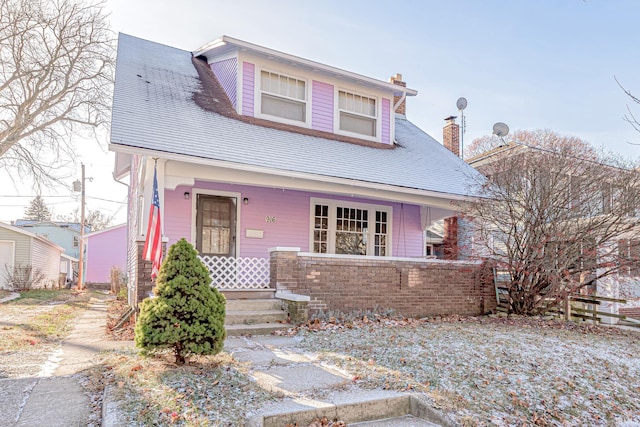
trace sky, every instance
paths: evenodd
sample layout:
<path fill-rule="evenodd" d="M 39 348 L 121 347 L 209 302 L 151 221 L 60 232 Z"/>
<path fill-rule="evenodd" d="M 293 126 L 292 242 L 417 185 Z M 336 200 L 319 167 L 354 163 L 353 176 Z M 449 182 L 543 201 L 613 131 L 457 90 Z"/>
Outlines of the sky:
<path fill-rule="evenodd" d="M 640 0 L 416 0 L 412 1 L 340 0 L 183 0 L 179 2 L 163 0 L 107 0 L 104 4 L 115 32 L 120 32 L 191 51 L 220 36 L 225 35 L 382 80 L 400 72 L 410 88 L 417 90 L 419 95 L 408 99 L 406 117 L 440 142 L 445 117 L 460 114 L 456 107 L 457 98 L 466 97 L 464 144 L 492 132 L 493 123 L 504 122 L 512 129 L 550 129 L 562 134 L 580 137 L 595 146 L 630 159 L 640 158 L 640 134 L 624 121 L 628 106 L 640 118 L 640 105 L 633 103 L 616 83 L 616 78 L 634 94 L 640 95 L 640 33 L 637 29 Z M 79 205 L 79 198 L 70 191 L 71 183 L 80 176 L 80 162 L 86 163 L 87 176 L 94 180 L 86 182 L 87 207 L 115 215 L 115 223 L 126 222 L 126 187 L 112 180 L 113 154 L 95 140 L 77 141 L 78 157 L 67 187 L 45 189 L 42 194 L 57 196 L 45 199 L 57 215 L 69 213 Z M 5 184 L 0 192 L 0 220 L 7 221 L 20 217 L 35 193 L 27 181 L 16 188 Z"/>

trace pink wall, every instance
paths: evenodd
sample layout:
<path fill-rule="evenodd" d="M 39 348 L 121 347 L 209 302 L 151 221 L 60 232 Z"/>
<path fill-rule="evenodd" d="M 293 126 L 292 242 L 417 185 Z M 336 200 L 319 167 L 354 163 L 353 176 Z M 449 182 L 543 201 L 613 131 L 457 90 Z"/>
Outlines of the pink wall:
<path fill-rule="evenodd" d="M 381 120 L 382 118 L 381 129 L 381 142 L 389 144 L 392 142 L 390 136 L 390 128 L 391 124 L 390 119 L 391 103 L 389 99 L 383 98 L 382 101 L 382 115 Z"/>
<path fill-rule="evenodd" d="M 418 206 L 346 197 L 339 197 L 325 194 L 296 191 L 197 181 L 195 188 L 239 193 L 240 212 L 240 234 L 237 238 L 240 245 L 240 257 L 268 257 L 268 248 L 279 246 L 300 247 L 302 251 L 309 251 L 310 208 L 310 198 L 314 197 L 363 203 L 373 203 L 393 207 L 392 243 L 394 256 L 409 257 L 422 256 L 423 235 L 420 226 L 420 210 Z M 185 200 L 183 195 L 185 191 L 193 192 L 191 187 L 180 186 L 173 190 L 165 190 L 164 233 L 169 239 L 169 246 L 184 236 L 191 241 L 192 212 L 192 199 Z M 263 230 L 264 234 L 262 239 L 246 237 L 246 228 Z M 250 199 L 247 205 L 241 204 L 244 197 Z M 275 222 L 266 221 L 266 217 L 275 217 Z"/>
<path fill-rule="evenodd" d="M 169 238 L 168 247 L 183 237 L 187 239 L 187 241 L 191 241 L 192 205 L 191 194 L 193 190 L 189 187 L 179 186 L 175 191 L 165 190 L 164 200 L 165 204 L 163 221 L 164 235 Z M 184 192 L 190 192 L 190 199 L 184 199 Z"/>
<path fill-rule="evenodd" d="M 243 62 L 243 76 L 242 99 L 242 114 L 249 116 L 254 116 L 254 96 L 255 74 L 255 65 L 247 62 Z"/>
<path fill-rule="evenodd" d="M 86 281 L 93 283 L 110 283 L 110 278 L 111 268 L 114 266 L 119 268 L 124 272 L 126 271 L 127 253 L 127 230 L 126 223 L 87 238 L 87 262 Z"/>
<path fill-rule="evenodd" d="M 225 60 L 216 62 L 209 64 L 212 70 L 231 101 L 234 108 L 237 107 L 237 58 L 232 58 Z"/>
<path fill-rule="evenodd" d="M 318 130 L 333 133 L 334 131 L 334 89 L 333 85 L 328 84 L 313 80 L 312 85 L 312 128 Z"/>

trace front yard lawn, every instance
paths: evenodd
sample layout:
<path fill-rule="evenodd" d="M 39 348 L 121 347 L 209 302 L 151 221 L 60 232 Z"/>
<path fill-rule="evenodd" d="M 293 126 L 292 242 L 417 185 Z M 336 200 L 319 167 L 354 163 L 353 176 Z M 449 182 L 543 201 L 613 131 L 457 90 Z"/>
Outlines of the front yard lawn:
<path fill-rule="evenodd" d="M 20 298 L 0 304 L 0 378 L 9 377 L 27 377 L 37 374 L 40 370 L 42 364 L 55 349 L 72 328 L 74 319 L 81 314 L 91 296 L 90 292 L 79 292 L 68 290 L 43 290 L 20 291 Z"/>
<path fill-rule="evenodd" d="M 397 320 L 375 317 L 334 323 L 316 322 L 289 332 L 301 338 L 295 351 L 319 353 L 319 363 L 337 366 L 352 375 L 354 385 L 367 389 L 386 389 L 421 393 L 434 406 L 461 426 L 605 426 L 640 427 L 640 332 L 531 318 L 452 318 L 435 321 Z M 251 367 L 233 360 L 228 354 L 195 357 L 187 366 L 176 367 L 172 357 L 143 358 L 133 349 L 105 355 L 99 381 L 115 385 L 130 425 L 241 426 L 247 415 L 283 397 L 266 391 L 250 379 Z"/>
<path fill-rule="evenodd" d="M 482 317 L 448 321 L 411 323 L 407 326 L 394 326 L 388 322 L 368 320 L 349 327 L 328 324 L 314 332 L 305 332 L 302 346 L 307 350 L 321 353 L 323 361 L 337 365 L 352 373 L 356 382 L 363 387 L 424 392 L 436 406 L 464 426 L 518 426 L 522 425 L 557 426 L 604 426 L 613 425 L 640 426 L 640 332 L 627 332 L 605 327 L 579 326 L 572 323 L 522 318 L 506 319 Z"/>

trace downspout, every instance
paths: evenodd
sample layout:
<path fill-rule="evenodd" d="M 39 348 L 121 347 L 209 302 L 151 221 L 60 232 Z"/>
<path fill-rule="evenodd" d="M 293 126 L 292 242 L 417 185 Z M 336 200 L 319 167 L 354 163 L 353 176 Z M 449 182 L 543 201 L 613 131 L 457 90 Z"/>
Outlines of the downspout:
<path fill-rule="evenodd" d="M 394 112 L 395 113 L 401 104 L 405 101 L 406 97 L 406 92 L 403 92 L 402 95 L 396 103 L 393 108 Z"/>

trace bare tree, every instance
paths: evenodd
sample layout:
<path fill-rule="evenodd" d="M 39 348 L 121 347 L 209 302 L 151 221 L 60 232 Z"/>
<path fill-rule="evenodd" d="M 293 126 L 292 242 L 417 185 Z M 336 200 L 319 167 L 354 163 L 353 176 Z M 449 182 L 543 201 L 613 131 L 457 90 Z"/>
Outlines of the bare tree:
<path fill-rule="evenodd" d="M 473 159 L 478 156 L 486 153 L 489 151 L 501 146 L 506 143 L 500 138 L 494 135 L 486 135 L 475 139 L 469 144 L 465 147 L 464 152 L 464 156 L 465 160 Z"/>
<path fill-rule="evenodd" d="M 624 120 L 628 122 L 636 131 L 640 132 L 640 123 L 634 114 L 631 108 L 627 104 L 627 112 L 624 117 Z M 630 99 L 636 104 L 640 104 L 640 99 L 632 94 L 632 92 L 624 87 L 617 78 L 615 78 L 616 82 L 619 86 Z"/>
<path fill-rule="evenodd" d="M 510 282 L 508 286 L 511 311 L 520 314 L 536 314 L 559 305 L 571 294 L 593 285 L 601 278 L 637 266 L 640 232 L 635 215 L 640 203 L 640 174 L 636 168 L 610 156 L 599 154 L 586 143 L 575 138 L 563 137 L 551 131 L 520 132 L 529 136 L 527 140 L 520 140 L 498 155 L 477 158 L 472 164 L 486 176 L 487 180 L 478 184 L 481 197 L 466 204 L 463 208 L 473 219 L 475 243 L 481 247 L 481 254 L 495 259 L 499 267 L 509 272 Z"/>
<path fill-rule="evenodd" d="M 99 210 L 95 210 L 87 209 L 85 216 L 85 225 L 90 227 L 92 232 L 103 230 L 112 225 L 115 215 L 108 215 Z M 79 210 L 77 207 L 71 214 L 57 216 L 58 220 L 74 223 L 80 223 L 81 221 Z"/>
<path fill-rule="evenodd" d="M 61 167 L 69 163 L 74 158 L 74 147 L 70 138 L 83 129 L 93 129 L 107 122 L 113 63 L 113 36 L 100 3 L 95 4 L 71 0 L 0 0 L 0 166 L 16 171 L 20 176 L 31 175 L 38 186 L 46 182 L 56 181 Z"/>

